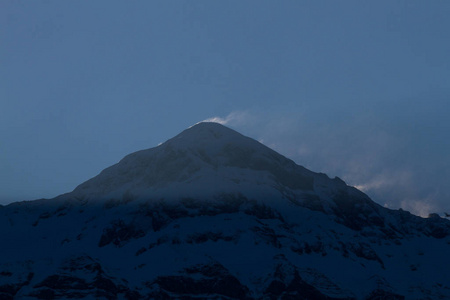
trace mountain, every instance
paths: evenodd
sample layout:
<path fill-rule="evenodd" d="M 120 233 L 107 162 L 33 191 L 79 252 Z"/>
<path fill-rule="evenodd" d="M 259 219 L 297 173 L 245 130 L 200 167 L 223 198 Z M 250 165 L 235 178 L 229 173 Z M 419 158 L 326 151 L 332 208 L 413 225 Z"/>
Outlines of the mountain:
<path fill-rule="evenodd" d="M 0 299 L 450 299 L 450 271 L 448 254 L 450 250 L 450 222 L 435 215 L 428 218 L 420 218 L 405 211 L 387 209 L 375 203 L 365 194 L 339 179 L 310 171 L 254 140 L 217 123 L 199 123 L 157 147 L 132 153 L 69 193 L 50 199 L 14 203 L 0 208 Z"/>

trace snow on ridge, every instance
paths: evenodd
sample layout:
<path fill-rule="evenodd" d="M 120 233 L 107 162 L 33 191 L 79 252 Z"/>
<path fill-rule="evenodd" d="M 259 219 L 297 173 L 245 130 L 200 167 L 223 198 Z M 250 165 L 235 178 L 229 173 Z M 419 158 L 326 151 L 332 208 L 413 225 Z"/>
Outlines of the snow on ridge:
<path fill-rule="evenodd" d="M 260 185 L 275 186 L 277 182 L 294 188 L 306 188 L 302 181 L 310 181 L 308 188 L 312 189 L 312 179 L 313 173 L 307 170 L 262 144 L 218 123 L 208 122 L 202 122 L 185 130 L 176 136 L 156 147 L 135 152 L 126 156 L 116 164 L 104 170 L 95 177 L 78 186 L 74 191 L 72 196 L 93 198 L 100 198 L 123 194 L 128 190 L 137 193 L 145 191 L 147 195 L 158 190 L 172 186 L 183 191 L 193 190 L 192 186 L 197 187 L 201 192 L 207 186 L 212 184 L 211 179 L 215 180 L 217 187 L 221 186 L 220 181 L 251 182 L 255 185 L 248 189 L 253 190 L 258 189 Z M 235 184 L 233 190 L 240 188 Z M 219 193 L 229 190 L 225 188 Z M 247 170 L 241 173 L 237 170 Z M 183 182 L 187 185 L 178 185 Z"/>
<path fill-rule="evenodd" d="M 113 299 L 119 294 L 126 294 L 129 299 L 166 297 L 170 296 L 239 299 L 279 298 L 309 294 L 310 298 L 321 299 L 332 297 L 336 299 L 401 299 L 450 298 L 450 285 L 444 281 L 450 272 L 445 263 L 450 242 L 450 222 L 438 218 L 422 219 L 401 211 L 392 211 L 375 204 L 369 197 L 337 178 L 333 179 L 307 170 L 257 142 L 217 123 L 199 123 L 157 147 L 132 153 L 63 197 L 11 205 L 0 209 L 0 234 L 4 246 L 0 263 L 0 297 L 7 293 L 8 299 L 24 297 L 56 298 L 93 297 L 93 293 Z"/>

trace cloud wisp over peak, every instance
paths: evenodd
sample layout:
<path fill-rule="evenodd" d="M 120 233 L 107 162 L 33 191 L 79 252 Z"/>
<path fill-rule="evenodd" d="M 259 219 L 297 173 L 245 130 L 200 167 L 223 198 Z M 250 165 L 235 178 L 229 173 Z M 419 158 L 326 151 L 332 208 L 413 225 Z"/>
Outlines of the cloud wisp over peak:
<path fill-rule="evenodd" d="M 429 134 L 445 136 L 446 126 L 434 126 L 430 124 L 427 130 L 411 131 L 410 128 L 419 125 L 423 107 L 413 105 L 414 114 L 399 114 L 399 120 L 394 120 L 392 115 L 386 114 L 382 117 L 374 117 L 373 113 L 363 113 L 348 118 L 344 121 L 340 118 L 333 115 L 333 110 L 323 111 L 318 115 L 315 107 L 306 107 L 298 111 L 274 107 L 270 112 L 255 109 L 232 112 L 224 117 L 214 117 L 206 120 L 217 122 L 231 127 L 258 140 L 300 164 L 314 171 L 327 173 L 330 177 L 338 176 L 344 179 L 348 184 L 356 187 L 365 192 L 380 204 L 392 208 L 402 208 L 418 215 L 425 216 L 432 212 L 442 213 L 450 208 L 450 191 L 446 188 L 450 162 L 446 150 L 450 150 L 448 144 L 442 144 L 440 140 L 432 139 Z M 421 143 L 423 142 L 429 143 L 425 148 Z M 408 104 L 402 102 L 397 108 Z M 411 117 L 419 117 L 419 122 Z"/>

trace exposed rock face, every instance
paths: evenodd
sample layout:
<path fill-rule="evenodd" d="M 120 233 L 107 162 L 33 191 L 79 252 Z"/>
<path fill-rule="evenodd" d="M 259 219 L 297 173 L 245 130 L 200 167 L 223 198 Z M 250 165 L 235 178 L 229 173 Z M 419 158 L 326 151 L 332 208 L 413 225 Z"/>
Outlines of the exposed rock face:
<path fill-rule="evenodd" d="M 10 204 L 0 208 L 0 299 L 317 299 L 450 299 L 448 256 L 450 248 L 450 222 L 435 216 L 425 219 L 404 212 L 386 209 L 373 202 L 367 195 L 345 184 L 342 180 L 309 171 L 257 142 L 218 124 L 203 123 L 189 129 L 158 147 L 134 153 L 78 187 L 71 193 L 53 199 Z"/>

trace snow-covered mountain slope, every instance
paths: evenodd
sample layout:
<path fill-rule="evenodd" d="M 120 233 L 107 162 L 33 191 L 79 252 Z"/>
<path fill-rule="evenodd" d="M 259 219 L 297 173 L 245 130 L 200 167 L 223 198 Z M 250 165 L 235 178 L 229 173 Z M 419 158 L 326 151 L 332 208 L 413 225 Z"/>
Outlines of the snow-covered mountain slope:
<path fill-rule="evenodd" d="M 450 272 L 448 255 L 450 248 L 450 222 L 438 217 L 424 219 L 405 212 L 386 209 L 371 201 L 368 196 L 340 180 L 309 171 L 254 140 L 216 123 L 199 123 L 157 147 L 133 153 L 76 188 L 73 192 L 52 199 L 15 203 L 0 208 L 0 299 L 331 299 L 450 299 Z"/>
<path fill-rule="evenodd" d="M 117 198 L 128 192 L 145 197 L 152 196 L 159 193 L 165 196 L 185 196 L 189 195 L 207 197 L 225 191 L 242 191 L 244 186 L 249 187 L 248 192 L 259 192 L 255 185 L 275 187 L 275 186 L 306 190 L 313 190 L 313 173 L 308 171 L 263 145 L 232 130 L 216 123 L 199 123 L 157 147 L 128 155 L 117 164 L 104 170 L 99 175 L 77 187 L 72 194 L 87 199 L 94 199 Z"/>

